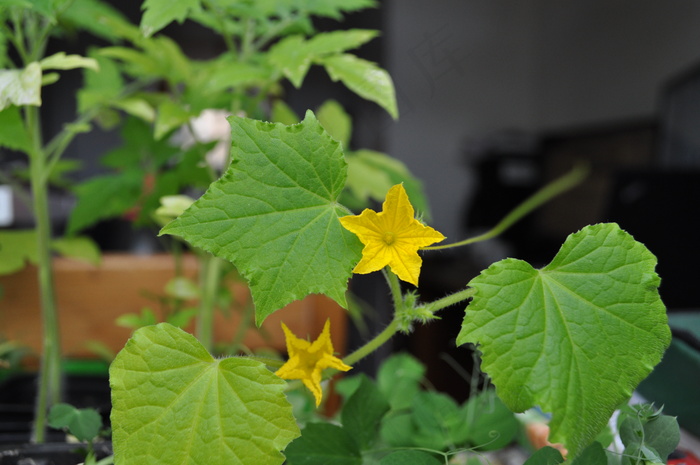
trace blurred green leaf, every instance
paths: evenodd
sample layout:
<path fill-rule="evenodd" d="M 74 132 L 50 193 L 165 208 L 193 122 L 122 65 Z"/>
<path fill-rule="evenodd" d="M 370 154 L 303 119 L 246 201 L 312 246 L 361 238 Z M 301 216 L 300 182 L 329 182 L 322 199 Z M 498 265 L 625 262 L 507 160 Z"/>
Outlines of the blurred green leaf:
<path fill-rule="evenodd" d="M 69 433 L 76 437 L 80 441 L 90 441 L 97 437 L 102 426 L 102 418 L 96 410 L 91 408 L 77 408 L 65 403 L 58 403 L 53 406 L 50 411 L 48 417 L 48 423 L 52 428 L 61 429 L 67 429 Z"/>
<path fill-rule="evenodd" d="M 154 34 L 173 21 L 181 23 L 187 18 L 191 11 L 200 9 L 200 0 L 145 0 L 142 7 L 144 13 L 140 25 L 143 34 L 148 37 Z"/>
<path fill-rule="evenodd" d="M 0 111 L 11 105 L 15 105 L 19 106 L 26 105 L 41 106 L 41 82 L 42 78 L 41 67 L 39 63 L 34 62 L 29 64 L 23 69 L 0 70 Z"/>
<path fill-rule="evenodd" d="M 326 69 L 332 80 L 341 82 L 356 94 L 379 105 L 387 111 L 394 119 L 398 119 L 398 110 L 393 82 L 389 74 L 384 70 L 373 63 L 350 54 L 338 54 L 325 57 L 320 61 Z"/>
<path fill-rule="evenodd" d="M 352 133 L 352 121 L 350 117 L 345 111 L 343 107 L 336 100 L 327 100 L 316 110 L 316 115 L 320 123 L 329 134 L 342 145 L 343 149 L 347 151 L 350 147 L 350 141 Z"/>
<path fill-rule="evenodd" d="M 18 107 L 14 106 L 10 106 L 0 111 L 0 145 L 10 149 L 22 151 L 26 153 L 30 151 L 31 143 L 30 138 L 27 132 Z"/>
<path fill-rule="evenodd" d="M 318 61 L 327 59 L 329 55 L 336 56 L 341 52 L 356 48 L 377 36 L 377 31 L 371 30 L 352 29 L 344 31 L 337 31 L 316 34 L 313 38 L 307 40 L 301 35 L 290 36 L 283 39 L 272 47 L 269 51 L 267 58 L 272 65 L 283 73 L 292 83 L 296 88 L 300 87 L 311 65 Z"/>
<path fill-rule="evenodd" d="M 11 274 L 24 268 L 27 263 L 36 263 L 38 258 L 36 240 L 36 231 L 32 230 L 0 230 L 0 274 Z"/>
<path fill-rule="evenodd" d="M 442 465 L 445 463 L 434 456 L 424 451 L 416 450 L 399 450 L 391 453 L 380 460 L 380 465 Z"/>
<path fill-rule="evenodd" d="M 369 448 L 376 440 L 380 420 L 389 409 L 389 404 L 386 398 L 372 381 L 364 375 L 360 375 L 360 383 L 357 389 L 344 404 L 341 414 L 341 420 L 343 427 L 357 442 L 359 446 L 363 450 Z"/>
<path fill-rule="evenodd" d="M 52 249 L 67 257 L 84 261 L 97 267 L 101 262 L 101 254 L 98 245 L 91 239 L 87 237 L 61 237 L 63 238 L 54 239 L 51 244 Z"/>
<path fill-rule="evenodd" d="M 59 52 L 42 59 L 39 63 L 42 70 L 53 69 L 66 70 L 78 68 L 84 68 L 99 71 L 99 65 L 95 59 L 74 54 L 68 55 L 64 52 Z"/>
<path fill-rule="evenodd" d="M 285 451 L 288 465 L 362 465 L 362 457 L 355 438 L 348 432 L 339 426 L 327 423 L 309 423 L 302 431 L 301 436 L 288 445 Z"/>
<path fill-rule="evenodd" d="M 200 294 L 199 288 L 197 284 L 191 280 L 182 276 L 174 277 L 166 283 L 165 290 L 166 294 L 171 297 L 178 298 L 176 299 L 190 300 L 199 298 Z"/>

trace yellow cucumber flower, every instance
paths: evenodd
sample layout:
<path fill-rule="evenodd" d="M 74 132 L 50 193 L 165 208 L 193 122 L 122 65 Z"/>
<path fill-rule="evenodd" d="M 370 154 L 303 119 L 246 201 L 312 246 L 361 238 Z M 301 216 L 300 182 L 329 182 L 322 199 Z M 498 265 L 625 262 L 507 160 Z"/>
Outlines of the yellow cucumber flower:
<path fill-rule="evenodd" d="M 275 374 L 283 379 L 294 380 L 301 380 L 306 387 L 313 393 L 317 406 L 321 405 L 322 393 L 321 383 L 323 370 L 327 368 L 334 368 L 341 371 L 347 371 L 352 368 L 333 355 L 334 351 L 330 335 L 330 320 L 327 320 L 320 335 L 313 343 L 296 337 L 283 322 L 282 326 L 285 336 L 289 359 Z"/>
<path fill-rule="evenodd" d="M 395 274 L 402 280 L 417 286 L 422 262 L 417 250 L 445 239 L 443 235 L 434 229 L 424 225 L 414 218 L 414 211 L 402 183 L 392 187 L 387 193 L 382 212 L 378 213 L 370 209 L 365 209 L 360 215 L 340 217 L 340 221 L 343 227 L 356 234 L 364 245 L 361 261 L 355 266 L 354 273 L 365 274 L 377 271 L 388 265 Z"/>

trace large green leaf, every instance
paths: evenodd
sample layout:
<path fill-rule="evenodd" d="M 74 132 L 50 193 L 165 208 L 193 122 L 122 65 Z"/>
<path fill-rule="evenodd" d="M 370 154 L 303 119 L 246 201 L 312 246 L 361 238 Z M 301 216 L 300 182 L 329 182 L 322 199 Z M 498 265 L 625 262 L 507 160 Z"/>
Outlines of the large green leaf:
<path fill-rule="evenodd" d="M 178 463 L 269 465 L 281 464 L 285 458 L 279 451 L 300 434 L 284 392 L 286 383 L 272 373 L 261 363 L 247 358 L 233 357 L 215 360 L 192 335 L 166 323 L 138 329 L 110 366 L 110 382 L 112 390 L 112 421 L 115 462 L 124 465 L 170 465 Z"/>
<path fill-rule="evenodd" d="M 212 184 L 204 195 L 181 216 L 165 226 L 161 232 L 181 236 L 190 243 L 232 262 L 249 282 L 256 309 L 256 321 L 260 325 L 267 316 L 291 302 L 312 293 L 326 294 L 341 305 L 346 306 L 345 294 L 353 266 L 360 258 L 362 246 L 356 236 L 343 228 L 337 218 L 348 213 L 336 201 L 345 184 L 346 167 L 341 148 L 321 127 L 312 112 L 308 112 L 302 124 L 288 126 L 237 117 L 229 118 L 232 128 L 232 164 L 220 180 Z"/>
<path fill-rule="evenodd" d="M 657 290 L 660 280 L 655 271 L 656 257 L 615 224 L 600 224 L 587 227 L 568 238 L 552 262 L 538 271 L 524 261 L 508 259 L 495 263 L 468 284 L 477 291 L 467 310 L 462 328 L 457 340 L 458 344 L 479 343 L 483 356 L 483 368 L 492 378 L 501 399 L 514 411 L 522 411 L 535 405 L 553 414 L 550 425 L 552 429 L 551 442 L 564 442 L 573 456 L 582 451 L 604 427 L 615 408 L 627 399 L 639 382 L 645 378 L 659 361 L 670 341 L 670 336 L 665 309 Z"/>

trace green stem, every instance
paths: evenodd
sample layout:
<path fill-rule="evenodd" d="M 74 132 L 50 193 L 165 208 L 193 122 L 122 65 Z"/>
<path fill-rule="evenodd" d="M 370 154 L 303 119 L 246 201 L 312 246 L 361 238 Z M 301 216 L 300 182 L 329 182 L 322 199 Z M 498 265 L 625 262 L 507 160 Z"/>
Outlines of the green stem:
<path fill-rule="evenodd" d="M 197 337 L 201 344 L 211 353 L 213 346 L 213 319 L 217 293 L 219 288 L 222 262 L 219 258 L 206 254 L 200 261 L 200 287 L 202 292 L 199 309 L 197 317 Z"/>
<path fill-rule="evenodd" d="M 394 308 L 394 313 L 397 314 L 401 312 L 405 307 L 402 293 L 399 280 L 396 274 L 395 274 L 385 267 L 382 272 L 389 286 L 393 302 Z"/>
<path fill-rule="evenodd" d="M 39 289 L 43 327 L 43 350 L 34 424 L 33 439 L 39 443 L 44 442 L 48 408 L 60 401 L 61 383 L 60 363 L 61 359 L 60 340 L 51 257 L 51 225 L 48 207 L 48 188 L 45 175 L 46 167 L 45 153 L 41 150 L 41 137 L 38 119 L 38 108 L 28 106 L 25 110 L 25 123 L 32 137 L 32 150 L 30 154 L 30 178 L 33 195 L 33 208 L 36 225 L 37 241 L 37 262 Z"/>
<path fill-rule="evenodd" d="M 433 314 L 440 310 L 455 304 L 470 299 L 475 293 L 475 288 L 468 288 L 437 300 L 420 306 L 423 309 Z"/>
<path fill-rule="evenodd" d="M 462 246 L 477 242 L 484 241 L 496 237 L 522 218 L 543 204 L 555 197 L 579 184 L 587 175 L 589 170 L 587 166 L 582 165 L 578 165 L 565 175 L 542 188 L 518 206 L 507 215 L 492 229 L 482 234 L 456 243 L 436 246 L 423 247 L 421 250 L 438 250 Z"/>
<path fill-rule="evenodd" d="M 249 59 L 252 53 L 254 52 L 253 43 L 255 36 L 255 28 L 256 24 L 254 18 L 245 18 L 245 24 L 244 33 L 242 39 L 240 55 L 240 61 L 245 62 Z"/>
<path fill-rule="evenodd" d="M 383 330 L 371 340 L 344 358 L 343 362 L 348 365 L 352 365 L 375 351 L 397 333 L 399 329 L 399 320 L 395 317 L 384 330 Z"/>

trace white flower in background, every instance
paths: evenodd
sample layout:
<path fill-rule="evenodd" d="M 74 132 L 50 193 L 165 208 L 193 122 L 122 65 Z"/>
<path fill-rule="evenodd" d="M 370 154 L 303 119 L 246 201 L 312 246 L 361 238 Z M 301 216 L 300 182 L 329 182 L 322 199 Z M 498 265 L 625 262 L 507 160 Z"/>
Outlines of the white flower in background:
<path fill-rule="evenodd" d="M 190 125 L 182 127 L 173 137 L 172 142 L 177 145 L 185 149 L 191 147 L 196 141 L 204 143 L 219 141 L 213 149 L 207 153 L 206 158 L 208 164 L 213 168 L 217 170 L 222 170 L 226 168 L 231 144 L 231 131 L 230 126 L 226 118 L 232 113 L 226 110 L 212 109 L 206 109 L 201 112 L 199 116 L 191 119 Z M 194 137 L 190 129 L 190 128 L 194 131 Z"/>

